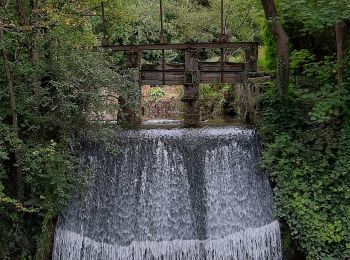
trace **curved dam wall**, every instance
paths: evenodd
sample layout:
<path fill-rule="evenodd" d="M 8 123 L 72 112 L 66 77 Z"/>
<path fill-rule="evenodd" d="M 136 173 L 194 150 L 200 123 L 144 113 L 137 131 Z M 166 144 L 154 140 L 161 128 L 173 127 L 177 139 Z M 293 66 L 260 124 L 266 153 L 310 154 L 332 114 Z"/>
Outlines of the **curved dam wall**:
<path fill-rule="evenodd" d="M 82 153 L 84 158 L 91 164 L 94 172 L 94 180 L 88 192 L 82 197 L 75 199 L 60 218 L 56 230 L 53 260 L 100 259 L 136 260 L 209 259 L 282 259 L 279 223 L 273 219 L 272 193 L 267 176 L 258 167 L 260 153 L 259 142 L 254 130 L 231 127 L 220 128 L 127 130 L 118 132 L 110 141 L 118 145 L 121 151 L 116 155 L 107 152 L 97 145 L 93 147 L 85 147 Z"/>

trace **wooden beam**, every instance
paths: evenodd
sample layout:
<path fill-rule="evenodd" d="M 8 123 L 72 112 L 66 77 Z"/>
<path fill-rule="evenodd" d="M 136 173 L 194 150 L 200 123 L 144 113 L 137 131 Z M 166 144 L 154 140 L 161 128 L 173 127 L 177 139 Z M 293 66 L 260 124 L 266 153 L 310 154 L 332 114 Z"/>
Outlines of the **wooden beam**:
<path fill-rule="evenodd" d="M 145 50 L 189 50 L 194 49 L 192 50 L 199 49 L 219 49 L 223 48 L 228 49 L 253 48 L 258 46 L 258 43 L 254 42 L 228 42 L 226 43 L 196 43 L 174 44 L 156 44 L 134 45 L 119 45 L 99 46 L 102 48 L 112 51 L 136 51 L 134 52 Z"/>
<path fill-rule="evenodd" d="M 173 74 L 172 75 L 165 73 L 165 83 L 163 83 L 162 75 L 157 75 L 150 77 L 150 75 L 148 74 L 142 74 L 141 83 L 141 85 L 147 85 L 168 86 L 174 86 L 187 84 L 183 75 L 179 75 Z M 221 82 L 221 74 L 216 72 L 217 73 L 204 73 L 200 76 L 199 83 L 203 84 L 204 83 L 220 84 L 222 83 L 229 84 L 242 83 L 243 81 L 242 79 L 243 73 L 239 73 L 233 74 L 224 73 L 223 77 Z"/>
<path fill-rule="evenodd" d="M 199 71 L 198 54 L 197 50 L 187 50 L 185 54 L 185 68 L 184 99 L 183 98 L 184 105 L 184 125 L 188 127 L 196 127 L 200 126 L 200 121 L 201 121 L 200 117 L 199 94 Z"/>
<path fill-rule="evenodd" d="M 245 71 L 245 63 L 238 63 L 224 62 L 223 67 L 220 62 L 199 62 L 198 65 L 198 70 L 201 72 L 241 72 Z M 185 73 L 185 64 L 171 64 L 168 63 L 164 64 L 164 70 L 161 64 L 142 64 L 141 68 L 141 72 L 170 72 L 174 71 L 181 72 Z"/>

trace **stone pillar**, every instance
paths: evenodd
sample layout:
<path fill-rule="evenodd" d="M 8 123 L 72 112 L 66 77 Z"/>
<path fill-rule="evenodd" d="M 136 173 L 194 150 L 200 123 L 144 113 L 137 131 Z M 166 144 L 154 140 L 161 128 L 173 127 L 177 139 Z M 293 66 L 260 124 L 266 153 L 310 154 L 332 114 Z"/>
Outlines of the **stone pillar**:
<path fill-rule="evenodd" d="M 199 79 L 198 58 L 198 54 L 197 50 L 188 50 L 185 54 L 185 74 L 184 95 L 183 99 L 184 105 L 184 125 L 187 127 L 200 127 L 200 117 L 199 94 Z"/>

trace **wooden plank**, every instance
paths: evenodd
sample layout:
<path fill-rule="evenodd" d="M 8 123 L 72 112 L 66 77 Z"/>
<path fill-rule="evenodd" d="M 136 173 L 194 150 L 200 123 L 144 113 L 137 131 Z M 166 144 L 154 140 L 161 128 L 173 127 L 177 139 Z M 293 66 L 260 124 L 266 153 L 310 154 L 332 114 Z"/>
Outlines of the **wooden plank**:
<path fill-rule="evenodd" d="M 223 76 L 223 80 L 224 81 L 220 82 L 221 78 L 221 73 L 217 74 L 217 77 L 208 77 L 204 76 L 200 78 L 200 83 L 203 84 L 210 84 L 208 83 L 215 84 L 222 84 L 220 83 L 229 84 L 242 83 L 242 77 L 240 76 L 228 77 L 230 76 Z M 141 79 L 141 85 L 160 85 L 158 86 L 167 85 L 184 85 L 186 81 L 173 80 L 169 80 L 165 79 L 164 84 L 162 79 Z"/>
<path fill-rule="evenodd" d="M 172 86 L 184 85 L 184 82 L 183 82 L 168 80 L 165 79 L 163 85 L 163 80 L 161 79 L 152 79 L 148 80 L 145 79 L 141 80 L 141 85 L 149 85 L 168 86 Z"/>
<path fill-rule="evenodd" d="M 202 83 L 241 83 L 242 81 L 242 72 L 229 72 L 217 71 L 215 72 L 201 72 L 199 78 L 199 82 Z M 147 85 L 147 84 L 162 85 L 163 74 L 160 72 L 141 72 L 141 78 L 142 84 Z M 164 75 L 165 84 L 176 85 L 184 85 L 186 82 L 186 78 L 184 73 L 180 72 L 165 72 Z"/>
<path fill-rule="evenodd" d="M 241 72 L 245 70 L 246 63 L 228 63 L 226 62 L 223 67 L 223 70 L 220 62 L 200 62 L 199 65 L 199 71 L 203 71 L 216 72 L 214 71 Z M 184 64 L 165 64 L 164 68 L 165 68 L 164 72 L 178 71 L 179 72 L 185 72 L 185 68 Z M 157 72 L 162 72 L 162 66 L 159 64 L 143 64 L 140 71 Z"/>
<path fill-rule="evenodd" d="M 242 73 L 233 73 L 223 72 L 222 74 L 217 72 L 216 73 L 210 72 L 201 72 L 200 79 L 200 83 L 214 83 L 212 84 L 219 83 L 229 83 L 227 84 L 241 83 L 242 81 Z"/>
<path fill-rule="evenodd" d="M 215 78 L 220 77 L 221 73 L 219 72 L 203 72 L 200 74 L 200 78 Z M 224 77 L 232 78 L 241 77 L 243 73 L 235 73 L 227 72 L 223 72 Z"/>
<path fill-rule="evenodd" d="M 164 70 L 167 71 L 183 71 L 184 73 L 185 68 L 185 64 L 164 64 Z M 141 67 L 141 71 L 162 71 L 162 65 L 160 64 L 143 64 Z"/>
<path fill-rule="evenodd" d="M 182 72 L 166 72 L 164 73 L 165 79 L 172 80 L 182 80 L 182 82 L 185 78 L 185 74 Z M 161 72 L 142 72 L 141 75 L 141 79 L 147 79 L 145 80 L 156 79 L 160 79 L 163 77 L 163 73 Z"/>
<path fill-rule="evenodd" d="M 248 62 L 250 63 L 246 63 L 245 66 L 244 70 L 247 72 L 257 72 L 257 63 L 255 62 Z"/>
<path fill-rule="evenodd" d="M 239 78 L 223 78 L 222 82 L 219 81 L 222 79 L 218 78 L 214 78 L 216 79 L 205 79 L 201 80 L 200 84 L 235 84 L 244 82 Z M 168 84 L 171 85 L 180 85 L 178 84 Z"/>
<path fill-rule="evenodd" d="M 196 43 L 174 44 L 156 44 L 134 45 L 119 45 L 99 46 L 102 48 L 113 51 L 131 51 L 154 50 L 180 50 L 203 49 L 231 49 L 250 48 L 259 45 L 255 42 L 229 42 L 227 43 Z"/>
<path fill-rule="evenodd" d="M 164 73 L 164 78 L 163 77 L 163 73 L 159 72 L 141 72 L 141 83 L 142 85 L 184 85 L 185 83 L 185 74 L 182 72 L 168 72 Z M 164 80 L 164 84 L 163 84 L 163 80 Z"/>
<path fill-rule="evenodd" d="M 199 66 L 199 70 L 202 72 L 209 71 L 221 71 L 226 72 L 224 71 L 235 72 L 241 72 L 245 70 L 245 64 L 243 63 L 231 63 L 225 62 L 222 67 L 222 65 L 221 62 L 201 62 Z"/>

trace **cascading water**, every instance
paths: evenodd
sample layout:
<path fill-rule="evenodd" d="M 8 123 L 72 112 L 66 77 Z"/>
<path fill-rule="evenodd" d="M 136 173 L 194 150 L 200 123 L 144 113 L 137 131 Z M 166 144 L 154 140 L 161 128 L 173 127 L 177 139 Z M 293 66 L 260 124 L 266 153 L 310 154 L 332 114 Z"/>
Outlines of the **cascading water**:
<path fill-rule="evenodd" d="M 272 194 L 267 177 L 259 169 L 259 145 L 254 130 L 229 127 L 220 128 L 182 129 L 167 130 L 163 129 L 137 130 L 121 131 L 114 141 L 122 148 L 118 155 L 111 154 L 98 147 L 86 149 L 85 155 L 93 166 L 95 178 L 92 186 L 84 198 L 75 200 L 60 218 L 56 230 L 53 260 L 100 259 L 145 260 L 220 259 L 282 259 L 279 223 L 272 218 Z"/>

